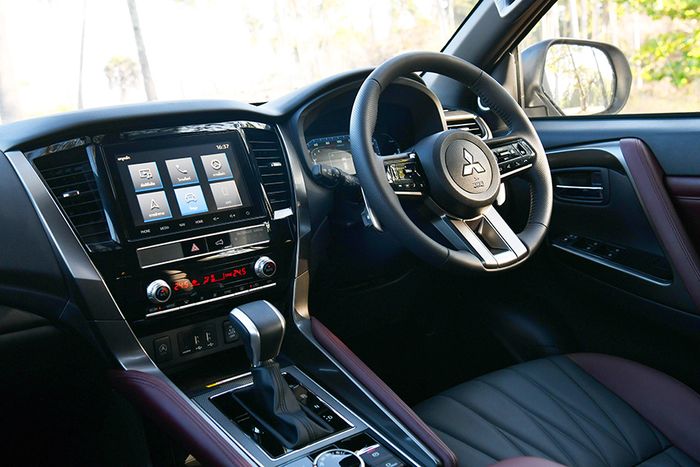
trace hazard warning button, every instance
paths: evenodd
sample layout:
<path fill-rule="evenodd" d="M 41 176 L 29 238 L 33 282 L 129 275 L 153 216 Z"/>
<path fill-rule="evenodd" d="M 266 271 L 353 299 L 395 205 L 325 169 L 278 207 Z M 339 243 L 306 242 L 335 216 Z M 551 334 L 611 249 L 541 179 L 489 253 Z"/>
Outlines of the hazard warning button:
<path fill-rule="evenodd" d="M 182 249 L 185 257 L 200 255 L 208 252 L 206 241 L 203 237 L 198 239 L 189 240 L 181 242 Z"/>

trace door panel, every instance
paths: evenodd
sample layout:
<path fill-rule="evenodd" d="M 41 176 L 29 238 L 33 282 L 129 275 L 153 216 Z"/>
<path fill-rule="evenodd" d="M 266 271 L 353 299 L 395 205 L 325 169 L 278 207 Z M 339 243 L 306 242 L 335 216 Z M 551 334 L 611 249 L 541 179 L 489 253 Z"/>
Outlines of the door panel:
<path fill-rule="evenodd" d="M 550 233 L 550 245 L 560 259 L 582 273 L 604 278 L 608 285 L 680 311 L 700 314 L 700 263 L 696 250 L 700 236 L 700 153 L 694 149 L 700 133 L 700 117 L 665 118 L 616 117 L 596 119 L 546 119 L 533 121 L 547 151 L 555 184 L 555 201 Z M 556 189 L 556 185 L 584 185 L 587 179 L 593 186 L 586 187 L 602 193 L 595 203 L 589 190 L 572 188 Z M 575 174 L 575 170 L 600 171 L 595 182 L 592 176 L 565 177 L 567 173 Z M 585 195 L 582 199 L 574 199 L 570 194 Z"/>

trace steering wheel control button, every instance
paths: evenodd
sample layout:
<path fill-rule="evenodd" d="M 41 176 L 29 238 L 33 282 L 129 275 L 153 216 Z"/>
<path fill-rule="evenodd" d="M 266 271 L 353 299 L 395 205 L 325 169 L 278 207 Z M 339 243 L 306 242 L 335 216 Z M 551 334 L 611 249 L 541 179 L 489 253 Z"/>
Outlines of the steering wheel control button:
<path fill-rule="evenodd" d="M 171 343 L 170 336 L 165 336 L 154 339 L 153 343 L 154 349 L 154 355 L 156 363 L 160 363 L 168 361 L 172 359 L 172 348 Z"/>
<path fill-rule="evenodd" d="M 468 141 L 458 140 L 451 143 L 448 147 L 445 156 L 445 162 L 448 172 L 455 183 L 461 188 L 469 193 L 477 194 L 485 192 L 491 187 L 492 179 L 492 172 L 489 160 L 484 152 L 476 145 Z"/>
<path fill-rule="evenodd" d="M 522 139 L 514 143 L 494 149 L 493 151 L 497 158 L 499 170 L 502 175 L 506 175 L 517 170 L 531 166 L 535 159 L 535 154 L 531 147 Z"/>
<path fill-rule="evenodd" d="M 261 278 L 270 278 L 275 275 L 277 270 L 277 266 L 275 262 L 270 258 L 266 256 L 262 256 L 256 261 L 254 266 L 254 270 L 257 276 Z"/>
<path fill-rule="evenodd" d="M 314 461 L 313 466 L 316 467 L 365 467 L 365 461 L 353 452 L 345 449 L 331 449 L 318 455 Z"/>
<path fill-rule="evenodd" d="M 147 297 L 151 302 L 157 304 L 161 304 L 165 303 L 171 298 L 172 292 L 170 285 L 165 281 L 160 279 L 154 281 L 149 284 L 146 291 Z"/>

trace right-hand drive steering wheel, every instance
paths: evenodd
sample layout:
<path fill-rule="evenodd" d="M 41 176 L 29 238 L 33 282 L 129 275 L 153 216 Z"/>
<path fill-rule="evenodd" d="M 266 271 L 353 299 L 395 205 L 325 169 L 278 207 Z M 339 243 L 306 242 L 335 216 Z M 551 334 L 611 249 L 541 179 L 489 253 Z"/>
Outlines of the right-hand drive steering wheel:
<path fill-rule="evenodd" d="M 538 248 L 545 236 L 552 210 L 552 182 L 546 155 L 534 128 L 520 106 L 500 84 L 476 66 L 454 56 L 429 52 L 410 52 L 390 59 L 374 70 L 363 83 L 354 102 L 350 125 L 350 137 L 353 160 L 367 202 L 384 229 L 389 231 L 416 255 L 437 266 L 485 272 L 502 270 L 520 264 Z M 446 130 L 426 137 L 405 153 L 384 157 L 374 154 L 372 138 L 376 123 L 380 94 L 397 78 L 416 71 L 427 71 L 444 75 L 463 83 L 508 126 L 508 135 L 484 141 L 468 132 L 460 130 Z M 512 159 L 509 175 L 517 172 L 530 183 L 530 214 L 525 228 L 517 235 L 493 207 L 501 182 L 497 156 Z M 415 224 L 403 209 L 395 190 L 389 181 L 397 171 L 404 175 L 406 171 L 417 171 L 427 182 L 416 188 L 432 214 L 431 223 L 451 248 L 434 239 Z"/>

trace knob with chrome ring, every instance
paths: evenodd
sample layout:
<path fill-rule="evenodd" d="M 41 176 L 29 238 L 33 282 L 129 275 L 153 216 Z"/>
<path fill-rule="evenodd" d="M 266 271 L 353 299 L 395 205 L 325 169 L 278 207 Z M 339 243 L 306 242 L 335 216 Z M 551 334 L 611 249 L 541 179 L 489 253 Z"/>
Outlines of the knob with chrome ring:
<path fill-rule="evenodd" d="M 172 292 L 170 285 L 166 281 L 159 279 L 152 282 L 147 286 L 146 293 L 147 296 L 150 301 L 156 304 L 161 304 L 165 303 L 171 298 Z"/>
<path fill-rule="evenodd" d="M 313 467 L 365 467 L 366 464 L 362 458 L 352 451 L 344 449 L 330 449 L 319 454 L 315 459 L 313 463 Z"/>

